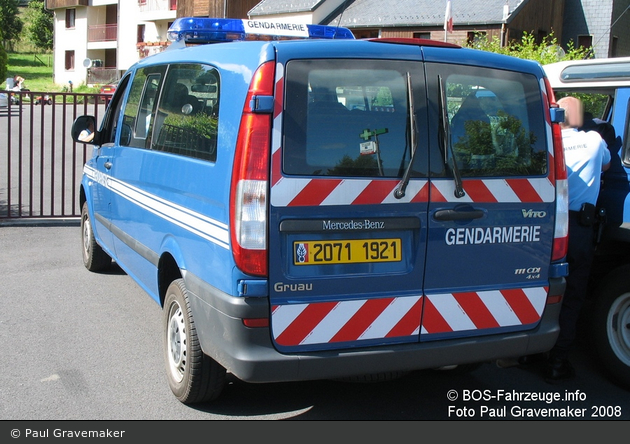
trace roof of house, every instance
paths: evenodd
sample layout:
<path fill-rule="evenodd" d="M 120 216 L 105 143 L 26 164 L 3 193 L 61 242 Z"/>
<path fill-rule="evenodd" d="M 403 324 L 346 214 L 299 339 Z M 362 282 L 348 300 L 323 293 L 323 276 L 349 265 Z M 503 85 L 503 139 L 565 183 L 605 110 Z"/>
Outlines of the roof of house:
<path fill-rule="evenodd" d="M 337 25 L 351 28 L 358 27 L 431 26 L 443 26 L 446 7 L 446 0 L 348 0 L 325 20 L 324 24 L 333 23 Z M 502 24 L 503 20 L 503 8 L 507 1 L 510 15 L 507 20 L 508 24 L 511 18 L 530 0 L 451 0 L 451 7 L 454 25 Z M 318 8 L 326 0 L 263 0 L 250 11 L 250 15 L 263 15 L 286 14 L 300 12 L 311 12 Z"/>
<path fill-rule="evenodd" d="M 248 15 L 252 16 L 265 15 L 284 14 L 306 12 L 312 12 L 323 3 L 327 0 L 263 0 L 249 11 Z"/>

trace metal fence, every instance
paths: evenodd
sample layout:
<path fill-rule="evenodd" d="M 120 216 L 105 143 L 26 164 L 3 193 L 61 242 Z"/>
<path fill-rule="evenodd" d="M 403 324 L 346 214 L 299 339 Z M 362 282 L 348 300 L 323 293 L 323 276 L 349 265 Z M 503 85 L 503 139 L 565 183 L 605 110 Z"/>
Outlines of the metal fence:
<path fill-rule="evenodd" d="M 89 145 L 77 144 L 71 139 L 71 128 L 76 117 L 87 114 L 94 115 L 99 123 L 111 95 L 76 93 L 61 93 L 0 91 L 0 94 L 7 94 L 9 104 L 5 107 L 0 106 L 0 223 L 24 219 L 57 219 L 76 218 L 80 216 L 78 193 L 83 166 L 93 147 Z"/>

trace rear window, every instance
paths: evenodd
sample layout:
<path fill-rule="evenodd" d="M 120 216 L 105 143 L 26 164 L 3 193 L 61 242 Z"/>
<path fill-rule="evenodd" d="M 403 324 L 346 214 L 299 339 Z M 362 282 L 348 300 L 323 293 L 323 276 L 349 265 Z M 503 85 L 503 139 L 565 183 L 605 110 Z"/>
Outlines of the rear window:
<path fill-rule="evenodd" d="M 505 71 L 466 67 L 449 67 L 449 72 L 443 74 L 452 147 L 460 172 L 462 176 L 498 177 L 513 176 L 536 176 L 546 174 L 548 157 L 544 121 L 544 117 L 539 84 L 534 76 Z M 452 153 L 447 152 L 447 158 Z"/>
<path fill-rule="evenodd" d="M 325 60 L 297 61 L 287 63 L 286 109 L 284 115 L 284 144 L 283 171 L 287 174 L 303 175 L 364 176 L 400 177 L 409 160 L 409 111 L 407 95 L 407 75 L 409 64 L 389 61 Z M 425 85 L 416 81 L 421 92 Z"/>

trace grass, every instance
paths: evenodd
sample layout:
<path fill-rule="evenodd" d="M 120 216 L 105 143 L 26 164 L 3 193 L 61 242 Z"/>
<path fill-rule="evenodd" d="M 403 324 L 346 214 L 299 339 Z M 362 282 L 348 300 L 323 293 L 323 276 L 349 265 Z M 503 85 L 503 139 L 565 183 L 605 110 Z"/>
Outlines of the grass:
<path fill-rule="evenodd" d="M 12 77 L 16 75 L 22 76 L 25 80 L 23 86 L 33 91 L 59 91 L 61 87 L 56 86 L 53 81 L 52 54 L 8 53 L 7 77 Z"/>
<path fill-rule="evenodd" d="M 7 78 L 19 75 L 25 79 L 23 87 L 32 91 L 47 92 L 60 92 L 64 91 L 65 85 L 59 85 L 54 83 L 53 78 L 53 54 L 20 53 L 13 52 L 8 54 Z M 73 92 L 84 93 L 98 92 L 98 88 L 90 87 L 83 85 L 74 87 Z M 2 83 L 0 88 L 6 87 L 5 79 L 1 79 Z"/>

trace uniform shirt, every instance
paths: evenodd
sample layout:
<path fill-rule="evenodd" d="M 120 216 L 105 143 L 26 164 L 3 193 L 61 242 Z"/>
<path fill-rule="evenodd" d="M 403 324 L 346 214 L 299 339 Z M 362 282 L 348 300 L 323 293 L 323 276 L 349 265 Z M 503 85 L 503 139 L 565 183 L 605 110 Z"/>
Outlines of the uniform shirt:
<path fill-rule="evenodd" d="M 562 134 L 566 166 L 568 171 L 569 205 L 569 210 L 578 211 L 584 203 L 596 204 L 600 188 L 600 182 L 602 167 L 610 162 L 611 157 L 605 143 L 599 134 L 594 131 L 585 132 L 572 128 L 562 130 Z"/>

